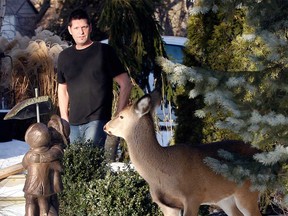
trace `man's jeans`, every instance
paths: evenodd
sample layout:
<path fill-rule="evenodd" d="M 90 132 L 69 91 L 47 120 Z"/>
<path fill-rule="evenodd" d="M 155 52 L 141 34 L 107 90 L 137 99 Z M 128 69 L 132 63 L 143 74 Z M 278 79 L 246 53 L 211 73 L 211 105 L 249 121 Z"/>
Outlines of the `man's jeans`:
<path fill-rule="evenodd" d="M 106 138 L 106 134 L 103 130 L 104 125 L 108 122 L 107 121 L 101 120 L 97 120 L 88 123 L 76 126 L 70 125 L 70 134 L 69 139 L 70 137 L 70 143 L 72 144 L 76 142 L 85 143 L 90 143 L 95 147 L 105 148 L 104 147 Z"/>

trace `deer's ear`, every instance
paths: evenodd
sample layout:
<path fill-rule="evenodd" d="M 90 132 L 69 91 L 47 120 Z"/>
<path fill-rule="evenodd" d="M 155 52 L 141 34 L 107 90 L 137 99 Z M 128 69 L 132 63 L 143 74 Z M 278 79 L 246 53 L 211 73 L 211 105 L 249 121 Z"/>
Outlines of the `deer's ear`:
<path fill-rule="evenodd" d="M 161 94 L 161 92 L 159 90 L 155 89 L 154 91 L 153 89 L 153 93 L 152 91 L 150 95 L 151 97 L 151 107 L 152 111 L 155 111 L 158 106 L 160 106 L 162 97 Z"/>
<path fill-rule="evenodd" d="M 140 117 L 146 114 L 150 111 L 151 103 L 150 105 L 151 100 L 151 96 L 150 95 L 146 95 L 144 96 L 137 101 L 134 105 L 134 109 L 137 114 L 141 116 Z"/>

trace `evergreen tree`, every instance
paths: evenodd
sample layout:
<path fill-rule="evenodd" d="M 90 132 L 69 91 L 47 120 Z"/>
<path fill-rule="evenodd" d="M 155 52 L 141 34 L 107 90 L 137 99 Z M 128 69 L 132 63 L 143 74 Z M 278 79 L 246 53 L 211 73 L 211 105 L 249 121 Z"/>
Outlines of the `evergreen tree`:
<path fill-rule="evenodd" d="M 235 181 L 240 181 L 246 171 L 256 188 L 262 191 L 266 189 L 273 191 L 280 190 L 287 195 L 287 181 L 288 135 L 287 131 L 288 121 L 287 84 L 288 78 L 287 74 L 288 26 L 287 18 L 288 8 L 288 1 L 284 0 L 266 1 L 246 0 L 248 1 L 232 0 L 220 1 L 198 0 L 192 9 L 188 37 L 190 41 L 187 46 L 190 63 L 186 66 L 173 63 L 163 58 L 159 58 L 159 63 L 167 74 L 170 83 L 175 86 L 187 87 L 190 82 L 194 84 L 188 94 L 191 99 L 201 95 L 205 104 L 203 108 L 196 111 L 195 115 L 200 118 L 204 118 L 210 115 L 215 119 L 215 127 L 231 131 L 245 141 L 265 151 L 255 156 L 256 161 L 251 161 L 247 166 L 247 160 L 241 160 L 242 169 L 239 168 L 239 160 L 233 159 L 228 163 L 234 172 L 228 171 L 221 162 L 210 159 L 206 161 L 216 171 L 228 177 L 233 176 Z M 255 176 L 251 175 L 252 170 L 259 164 L 269 166 L 269 170 L 274 170 L 276 175 L 269 171 L 265 175 L 256 170 Z M 226 154 L 222 154 L 224 159 L 231 158 Z M 255 179 L 262 179 L 262 182 L 253 181 L 251 177 Z M 238 170 L 234 170 L 236 161 Z M 284 202 L 288 200 L 286 195 Z"/>
<path fill-rule="evenodd" d="M 150 92 L 151 91 L 148 78 L 150 73 L 153 72 L 156 80 L 159 86 L 161 85 L 161 71 L 155 62 L 155 57 L 165 55 L 164 45 L 160 34 L 162 30 L 155 17 L 155 5 L 160 1 L 142 0 L 106 0 L 103 5 L 102 11 L 99 22 L 100 29 L 107 31 L 109 36 L 109 44 L 115 48 L 119 57 L 128 70 L 130 74 L 142 90 Z"/>
<path fill-rule="evenodd" d="M 142 96 L 146 92 L 150 92 L 149 76 L 152 72 L 156 81 L 155 86 L 159 89 L 162 85 L 162 80 L 160 67 L 155 62 L 156 57 L 165 55 L 164 46 L 160 33 L 161 33 L 161 28 L 154 16 L 155 11 L 154 6 L 160 1 L 142 0 L 106 0 L 103 4 L 98 25 L 102 31 L 106 31 L 109 36 L 109 44 L 115 49 L 117 54 L 125 67 L 128 71 L 135 83 L 131 98 L 133 100 Z M 111 146 L 111 149 L 116 149 L 117 143 L 117 139 L 108 139 L 106 143 L 107 146 Z"/>

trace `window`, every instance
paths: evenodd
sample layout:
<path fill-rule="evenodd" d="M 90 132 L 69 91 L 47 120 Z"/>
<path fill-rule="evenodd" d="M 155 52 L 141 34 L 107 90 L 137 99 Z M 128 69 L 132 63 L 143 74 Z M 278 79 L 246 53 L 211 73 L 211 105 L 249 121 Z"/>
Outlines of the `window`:
<path fill-rule="evenodd" d="M 8 40 L 12 40 L 15 36 L 15 16 L 9 15 L 8 15 L 4 16 L 4 17 L 1 29 L 1 36 L 8 39 Z"/>
<path fill-rule="evenodd" d="M 184 37 L 168 36 L 162 36 L 163 40 L 165 44 L 165 49 L 169 59 L 174 62 L 177 63 L 182 63 L 183 61 L 183 49 L 187 40 L 188 39 Z"/>

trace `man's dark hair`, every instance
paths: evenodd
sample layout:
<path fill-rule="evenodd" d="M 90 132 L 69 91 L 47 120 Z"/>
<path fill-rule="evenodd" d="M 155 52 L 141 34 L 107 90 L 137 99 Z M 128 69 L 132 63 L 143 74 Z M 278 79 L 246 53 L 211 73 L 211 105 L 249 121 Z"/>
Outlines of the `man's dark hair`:
<path fill-rule="evenodd" d="M 90 18 L 88 14 L 85 10 L 81 9 L 77 9 L 73 11 L 72 11 L 69 17 L 68 24 L 70 26 L 71 26 L 71 22 L 72 20 L 85 19 L 87 20 L 87 24 L 90 25 L 91 21 L 90 22 Z"/>

